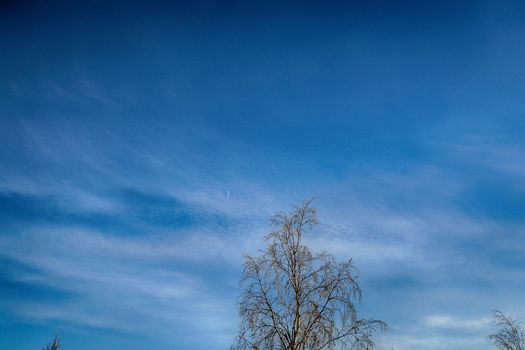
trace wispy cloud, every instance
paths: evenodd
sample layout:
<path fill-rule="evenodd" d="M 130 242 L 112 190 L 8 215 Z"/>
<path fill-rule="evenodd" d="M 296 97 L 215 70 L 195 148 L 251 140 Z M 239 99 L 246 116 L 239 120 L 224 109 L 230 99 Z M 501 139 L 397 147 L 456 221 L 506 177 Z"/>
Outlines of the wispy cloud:
<path fill-rule="evenodd" d="M 491 321 L 490 317 L 485 317 L 477 319 L 461 319 L 454 317 L 450 315 L 431 315 L 424 317 L 423 321 L 425 326 L 432 328 L 439 328 L 448 329 L 446 328 L 459 329 L 471 330 L 486 329 L 490 325 Z"/>
<path fill-rule="evenodd" d="M 50 229 L 14 236 L 1 237 L 0 244 L 4 257 L 32 268 L 19 270 L 15 268 L 5 277 L 18 282 L 68 292 L 65 298 L 52 301 L 3 301 L 1 306 L 28 320 L 47 320 L 94 327 L 107 327 L 121 331 L 151 334 L 169 334 L 175 331 L 179 340 L 185 338 L 185 332 L 199 331 L 208 333 L 210 337 L 201 341 L 212 342 L 218 337 L 231 336 L 231 325 L 228 321 L 234 316 L 234 295 L 219 293 L 213 288 L 228 281 L 214 280 L 215 286 L 198 275 L 177 271 L 176 261 L 182 259 L 187 263 L 218 259 L 211 248 L 201 245 L 158 242 L 152 243 L 145 239 L 130 240 L 123 238 L 112 238 L 93 232 L 65 229 Z M 170 261 L 174 268 L 170 269 L 165 263 Z M 220 252 L 221 245 L 214 247 Z"/>
<path fill-rule="evenodd" d="M 47 287 L 72 293 L 70 298 L 54 302 L 36 301 L 29 303 L 4 301 L 5 307 L 15 314 L 26 319 L 58 321 L 98 327 L 107 327 L 129 332 L 155 333 L 162 329 L 178 329 L 177 338 L 182 339 L 185 333 L 206 331 L 210 338 L 202 340 L 208 344 L 216 340 L 226 345 L 234 333 L 236 280 L 244 252 L 254 253 L 263 245 L 262 237 L 268 228 L 268 218 L 274 210 L 286 210 L 290 204 L 311 194 L 307 190 L 277 193 L 286 185 L 250 180 L 246 173 L 200 175 L 201 160 L 191 161 L 145 152 L 142 159 L 150 159 L 127 175 L 114 170 L 123 159 L 100 161 L 89 147 L 74 156 L 88 161 L 84 165 L 93 170 L 94 188 L 82 177 L 63 182 L 60 171 L 47 174 L 47 180 L 26 178 L 35 182 L 35 191 L 26 192 L 32 187 L 5 185 L 4 192 L 30 201 L 25 204 L 34 211 L 37 203 L 54 219 L 27 226 L 17 221 L 14 233 L 0 236 L 0 246 L 3 257 L 32 268 L 28 271 L 14 271 L 6 277 L 22 283 Z M 457 289 L 479 283 L 510 283 L 519 276 L 519 269 L 507 266 L 505 275 L 488 260 L 480 257 L 500 245 L 502 250 L 511 249 L 502 240 L 491 238 L 495 232 L 508 231 L 518 236 L 520 228 L 490 218 L 470 215 L 455 204 L 476 179 L 442 163 L 451 160 L 458 162 L 459 152 L 453 151 L 441 160 L 420 162 L 408 171 L 368 164 L 357 174 L 350 174 L 334 179 L 321 172 L 315 175 L 317 201 L 322 225 L 308 238 L 313 250 L 327 250 L 342 259 L 352 257 L 361 269 L 366 286 L 380 290 L 401 288 L 410 296 L 420 295 L 431 300 L 466 298 L 464 293 L 458 294 Z M 390 337 L 382 337 L 383 345 L 391 343 L 407 349 L 418 347 L 437 348 L 444 343 L 466 348 L 477 342 L 473 335 L 457 335 L 447 338 L 432 333 L 433 329 L 453 329 L 483 335 L 486 319 L 457 318 L 448 314 L 435 313 L 418 320 L 416 312 L 410 312 L 412 321 L 421 322 L 422 328 L 406 332 L 401 325 Z M 212 266 L 222 263 L 224 277 L 197 272 L 200 266 Z M 69 159 L 62 151 L 72 140 L 44 152 L 53 159 Z M 101 179 L 109 179 L 111 183 L 121 182 L 134 189 L 107 190 Z M 105 227 L 82 218 L 93 214 L 107 216 Z M 478 243 L 478 250 L 466 249 L 468 242 Z M 277 156 L 285 159 L 286 154 L 271 154 L 268 161 Z M 479 244 L 486 240 L 495 244 L 491 247 Z M 316 164 L 302 166 L 315 172 Z M 453 287 L 449 280 L 464 281 Z M 471 156 L 467 151 L 464 161 L 468 164 Z M 138 319 L 149 321 L 139 323 L 129 321 Z M 238 163 L 218 166 L 237 167 Z M 174 176 L 170 180 L 164 172 Z"/>

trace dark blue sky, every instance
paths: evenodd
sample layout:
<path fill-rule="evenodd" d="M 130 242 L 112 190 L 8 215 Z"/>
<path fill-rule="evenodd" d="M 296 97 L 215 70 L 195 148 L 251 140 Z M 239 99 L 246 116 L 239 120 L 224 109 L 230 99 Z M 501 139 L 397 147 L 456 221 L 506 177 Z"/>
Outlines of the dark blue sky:
<path fill-rule="evenodd" d="M 518 1 L 368 1 L 336 2 L 133 2 L 101 1 L 79 2 L 9 1 L 0 8 L 0 348 L 38 349 L 59 332 L 66 349 L 226 349 L 235 335 L 238 323 L 236 301 L 243 254 L 262 249 L 270 215 L 314 195 L 322 224 L 308 239 L 314 250 L 328 250 L 340 258 L 352 257 L 360 269 L 363 291 L 362 315 L 385 319 L 392 330 L 378 339 L 378 349 L 490 349 L 485 337 L 491 331 L 490 310 L 497 307 L 525 321 L 524 301 L 520 293 L 525 287 L 525 102 L 525 5 Z"/>

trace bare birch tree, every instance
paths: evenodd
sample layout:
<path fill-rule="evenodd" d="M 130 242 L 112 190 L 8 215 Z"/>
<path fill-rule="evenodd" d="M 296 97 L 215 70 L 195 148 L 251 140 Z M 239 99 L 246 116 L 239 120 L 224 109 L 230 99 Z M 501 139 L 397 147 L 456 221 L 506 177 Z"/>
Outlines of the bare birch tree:
<path fill-rule="evenodd" d="M 240 306 L 241 327 L 232 349 L 253 350 L 305 350 L 338 349 L 371 349 L 374 345 L 372 334 L 377 330 L 384 330 L 388 326 L 384 322 L 372 319 L 362 319 L 357 316 L 356 304 L 360 301 L 361 290 L 357 282 L 358 271 L 350 259 L 343 262 L 337 262 L 332 255 L 325 253 L 313 254 L 304 243 L 304 235 L 318 223 L 315 208 L 311 207 L 311 201 L 305 201 L 302 205 L 295 207 L 292 213 L 277 213 L 273 220 L 274 230 L 266 236 L 269 246 L 257 257 L 245 256 L 244 270 L 241 280 L 242 292 Z"/>
<path fill-rule="evenodd" d="M 506 315 L 498 310 L 494 310 L 493 313 L 494 322 L 497 327 L 497 331 L 487 337 L 494 344 L 498 350 L 524 350 L 524 331 L 521 323 L 515 320 L 510 316 Z"/>

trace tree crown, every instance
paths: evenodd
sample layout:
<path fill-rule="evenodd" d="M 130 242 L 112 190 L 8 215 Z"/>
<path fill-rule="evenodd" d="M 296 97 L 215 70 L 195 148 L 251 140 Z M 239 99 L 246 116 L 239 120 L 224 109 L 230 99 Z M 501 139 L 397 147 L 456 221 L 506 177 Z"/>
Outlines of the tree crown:
<path fill-rule="evenodd" d="M 358 271 L 350 259 L 340 263 L 331 255 L 325 252 L 313 254 L 304 243 L 304 235 L 318 223 L 316 212 L 309 200 L 295 207 L 292 213 L 277 213 L 272 220 L 274 228 L 266 237 L 269 244 L 259 257 L 245 256 L 244 268 L 241 280 L 242 295 L 240 305 L 241 327 L 233 349 L 269 350 L 311 350 L 332 349 L 337 346 L 342 349 L 369 349 L 373 347 L 372 334 L 375 330 L 387 328 L 384 322 L 372 319 L 360 319 L 357 314 L 356 304 L 360 301 L 361 290 L 357 282 Z"/>

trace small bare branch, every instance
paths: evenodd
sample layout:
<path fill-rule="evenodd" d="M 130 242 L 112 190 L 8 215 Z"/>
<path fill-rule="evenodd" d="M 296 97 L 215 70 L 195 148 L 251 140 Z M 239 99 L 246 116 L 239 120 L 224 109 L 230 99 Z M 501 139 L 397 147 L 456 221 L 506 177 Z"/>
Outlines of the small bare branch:
<path fill-rule="evenodd" d="M 60 342 L 58 335 L 55 335 L 54 339 L 50 344 L 43 348 L 43 350 L 58 350 L 58 349 L 60 346 L 61 345 Z"/>
<path fill-rule="evenodd" d="M 488 336 L 489 341 L 495 344 L 496 348 L 499 350 L 524 350 L 524 331 L 521 323 L 515 320 L 510 316 L 498 310 L 493 310 L 492 314 L 493 314 L 494 323 L 497 328 L 496 332 Z"/>

